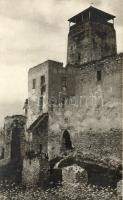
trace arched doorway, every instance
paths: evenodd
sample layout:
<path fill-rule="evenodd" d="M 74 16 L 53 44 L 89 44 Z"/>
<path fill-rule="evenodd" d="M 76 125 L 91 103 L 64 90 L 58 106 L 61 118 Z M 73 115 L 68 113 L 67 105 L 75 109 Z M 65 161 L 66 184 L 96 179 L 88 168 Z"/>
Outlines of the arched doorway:
<path fill-rule="evenodd" d="M 68 150 L 72 149 L 72 144 L 69 132 L 66 130 L 63 132 L 62 143 L 62 147 L 64 150 Z"/>

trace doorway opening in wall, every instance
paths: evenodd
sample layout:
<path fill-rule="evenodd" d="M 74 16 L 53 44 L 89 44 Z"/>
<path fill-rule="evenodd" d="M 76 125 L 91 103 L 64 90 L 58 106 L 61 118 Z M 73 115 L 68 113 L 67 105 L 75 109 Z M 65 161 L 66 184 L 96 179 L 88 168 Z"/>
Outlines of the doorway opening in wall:
<path fill-rule="evenodd" d="M 62 140 L 62 144 L 64 151 L 65 149 L 68 150 L 72 149 L 72 144 L 70 136 L 70 134 L 66 129 L 63 134 Z"/>

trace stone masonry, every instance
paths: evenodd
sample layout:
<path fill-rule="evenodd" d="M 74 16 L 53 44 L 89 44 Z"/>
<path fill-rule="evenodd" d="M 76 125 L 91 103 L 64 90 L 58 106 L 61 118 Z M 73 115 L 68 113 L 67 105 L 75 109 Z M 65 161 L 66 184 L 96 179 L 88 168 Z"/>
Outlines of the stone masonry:
<path fill-rule="evenodd" d="M 121 122 L 122 118 L 122 78 L 123 54 L 117 54 L 116 41 L 116 36 L 114 27 L 114 23 L 109 22 L 109 20 L 114 20 L 115 16 L 109 14 L 92 7 L 89 8 L 70 19 L 69 22 L 74 24 L 70 26 L 68 38 L 67 65 L 63 68 L 63 63 L 49 60 L 30 69 L 28 75 L 28 102 L 27 121 L 27 128 L 26 133 L 29 138 L 32 138 L 26 143 L 27 148 L 25 154 L 31 151 L 36 155 L 43 155 L 49 162 L 62 156 L 62 158 L 72 152 L 74 153 L 89 155 L 91 159 L 100 158 L 99 164 L 103 160 L 108 167 L 111 166 L 118 168 L 121 161 L 121 152 L 122 126 Z"/>

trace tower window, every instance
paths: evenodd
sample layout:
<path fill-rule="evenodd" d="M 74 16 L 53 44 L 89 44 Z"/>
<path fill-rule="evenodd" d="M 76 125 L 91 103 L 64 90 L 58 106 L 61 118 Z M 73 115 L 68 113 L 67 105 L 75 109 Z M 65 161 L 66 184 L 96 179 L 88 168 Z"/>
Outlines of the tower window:
<path fill-rule="evenodd" d="M 39 111 L 42 111 L 43 109 L 43 96 L 41 96 L 39 100 Z"/>
<path fill-rule="evenodd" d="M 41 76 L 40 82 L 41 90 L 41 95 L 43 95 L 45 93 L 46 89 L 45 80 L 45 76 Z"/>
<path fill-rule="evenodd" d="M 36 79 L 33 79 L 32 82 L 32 89 L 35 89 L 36 87 Z"/>
<path fill-rule="evenodd" d="M 41 88 L 41 95 L 43 95 L 45 93 L 46 89 L 46 85 L 43 85 Z"/>
<path fill-rule="evenodd" d="M 97 81 L 101 81 L 102 77 L 101 70 L 99 71 L 97 71 Z"/>
<path fill-rule="evenodd" d="M 41 76 L 41 86 L 45 84 L 45 76 Z"/>

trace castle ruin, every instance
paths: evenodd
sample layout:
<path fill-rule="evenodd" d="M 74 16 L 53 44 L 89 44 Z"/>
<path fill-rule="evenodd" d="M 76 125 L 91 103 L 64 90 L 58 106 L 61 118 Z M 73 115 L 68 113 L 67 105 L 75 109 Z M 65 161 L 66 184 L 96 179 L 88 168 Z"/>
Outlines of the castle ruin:
<path fill-rule="evenodd" d="M 116 34 L 114 26 L 114 22 L 115 16 L 102 11 L 91 6 L 75 16 L 69 19 L 69 27 L 67 53 L 67 63 L 64 68 L 63 63 L 50 60 L 48 60 L 30 69 L 28 73 L 28 100 L 26 100 L 25 109 L 26 117 L 25 142 L 24 153 L 23 178 L 25 182 L 30 182 L 28 173 L 30 168 L 34 173 L 30 178 L 33 183 L 40 182 L 43 177 L 43 173 L 47 174 L 51 169 L 51 162 L 52 164 L 52 169 L 62 158 L 62 162 L 58 165 L 64 166 L 71 165 L 67 160 L 71 159 L 73 164 L 77 163 L 81 166 L 87 169 L 90 174 L 89 165 L 94 169 L 95 166 L 100 166 L 106 168 L 108 173 L 108 167 L 115 171 L 119 170 L 121 161 L 122 117 L 122 76 L 123 54 L 117 54 L 116 38 Z M 35 163 L 37 163 L 38 168 L 35 167 Z M 44 171 L 41 170 L 43 167 Z"/>

